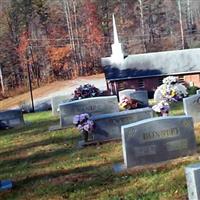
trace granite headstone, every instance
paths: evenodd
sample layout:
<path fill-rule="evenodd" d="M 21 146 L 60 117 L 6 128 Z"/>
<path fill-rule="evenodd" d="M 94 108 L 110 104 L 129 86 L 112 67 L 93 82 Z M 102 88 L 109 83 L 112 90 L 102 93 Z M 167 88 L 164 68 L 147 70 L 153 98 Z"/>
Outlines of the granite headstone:
<path fill-rule="evenodd" d="M 121 139 L 121 126 L 124 125 L 139 121 L 145 119 L 154 117 L 153 116 L 153 110 L 150 108 L 140 108 L 142 109 L 138 109 L 125 111 L 114 113 L 98 115 L 96 115 L 90 118 L 94 121 L 95 125 L 95 127 L 93 132 L 93 136 L 94 140 L 100 140 L 117 139 Z"/>
<path fill-rule="evenodd" d="M 133 99 L 135 99 L 143 103 L 145 105 L 143 106 L 148 106 L 148 92 L 145 90 L 137 90 L 139 91 L 131 90 L 130 89 L 128 90 L 120 91 L 119 94 L 119 100 L 122 101 L 120 100 L 124 97 L 122 96 L 127 96 Z"/>
<path fill-rule="evenodd" d="M 200 90 L 199 88 L 196 92 L 196 94 L 199 94 L 200 96 Z"/>
<path fill-rule="evenodd" d="M 151 119 L 147 119 L 134 123 L 128 125 L 122 126 L 122 138 L 123 152 L 125 167 L 126 168 L 137 166 L 139 165 L 150 164 L 168 160 L 187 155 L 194 153 L 196 150 L 196 145 L 192 117 L 186 116 L 175 116 L 173 117 L 159 117 Z"/>
<path fill-rule="evenodd" d="M 183 99 L 183 101 L 184 111 L 186 115 L 192 116 L 194 122 L 197 123 L 195 122 L 200 122 L 200 94 L 196 94 L 196 95 L 191 96 Z"/>
<path fill-rule="evenodd" d="M 91 115 L 104 114 L 108 113 L 119 112 L 119 110 L 117 96 L 106 96 L 104 97 L 98 97 L 83 99 L 70 102 L 62 104 L 59 105 L 60 111 L 60 125 L 61 127 L 65 127 L 73 124 L 73 117 L 76 115 L 84 113 L 87 113 Z"/>
<path fill-rule="evenodd" d="M 119 100 L 121 101 L 124 96 L 130 97 L 130 94 L 136 91 L 135 89 L 127 89 L 119 91 Z"/>
<path fill-rule="evenodd" d="M 199 200 L 200 198 L 200 163 L 195 163 L 197 164 L 192 164 L 187 166 L 185 169 L 186 178 L 188 191 L 188 196 L 189 200 Z"/>
<path fill-rule="evenodd" d="M 69 101 L 69 95 L 67 96 L 68 95 L 64 95 L 62 96 L 55 96 L 51 98 L 52 115 L 56 116 L 59 115 L 59 110 L 58 112 L 59 104 L 62 104 Z"/>
<path fill-rule="evenodd" d="M 10 127 L 22 126 L 24 125 L 24 121 L 22 111 L 19 109 L 14 109 L 12 110 L 0 111 L 0 122 Z"/>

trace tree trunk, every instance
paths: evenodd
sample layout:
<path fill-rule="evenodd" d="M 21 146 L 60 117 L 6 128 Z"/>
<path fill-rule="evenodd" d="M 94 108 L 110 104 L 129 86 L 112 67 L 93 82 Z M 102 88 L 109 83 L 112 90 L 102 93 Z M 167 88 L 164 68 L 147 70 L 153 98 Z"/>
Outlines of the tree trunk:
<path fill-rule="evenodd" d="M 64 11 L 67 23 L 68 30 L 69 36 L 71 47 L 73 51 L 73 55 L 75 67 L 75 76 L 77 75 L 78 69 L 78 65 L 76 55 L 76 50 L 74 37 L 72 23 L 70 10 L 68 0 L 67 1 L 63 0 L 62 0 L 64 9 Z"/>
<path fill-rule="evenodd" d="M 178 0 L 178 4 L 179 16 L 180 29 L 181 35 L 181 47 L 183 50 L 185 45 L 184 38 L 183 26 L 182 17 L 182 13 L 181 2 L 182 1 Z"/>
<path fill-rule="evenodd" d="M 141 27 L 142 37 L 143 51 L 146 52 L 145 37 L 144 39 L 145 35 L 144 37 L 145 34 L 144 27 L 144 22 L 143 7 L 143 0 L 138 0 L 140 5 L 140 19 Z"/>
<path fill-rule="evenodd" d="M 77 22 L 77 4 L 76 0 L 72 2 L 73 4 L 73 6 L 74 18 L 75 16 L 74 21 L 76 35 L 77 49 L 78 53 L 77 51 L 78 55 L 78 61 L 80 65 L 80 67 L 83 67 L 83 59 L 82 52 L 80 44 L 79 37 L 80 33 L 79 35 L 79 30 Z"/>
<path fill-rule="evenodd" d="M 3 96 L 5 94 L 5 90 L 3 78 L 2 69 L 1 64 L 0 67 L 0 79 L 2 91 Z"/>

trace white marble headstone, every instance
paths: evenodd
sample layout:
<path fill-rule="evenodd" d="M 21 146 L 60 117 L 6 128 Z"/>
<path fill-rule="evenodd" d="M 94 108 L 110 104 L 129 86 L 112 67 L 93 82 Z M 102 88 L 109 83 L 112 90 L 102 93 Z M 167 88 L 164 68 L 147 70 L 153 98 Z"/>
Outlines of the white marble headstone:
<path fill-rule="evenodd" d="M 200 94 L 200 89 L 196 91 L 196 94 Z"/>
<path fill-rule="evenodd" d="M 59 110 L 58 112 L 59 104 L 62 104 L 68 102 L 70 97 L 68 96 L 70 95 L 63 95 L 61 96 L 55 96 L 51 98 L 52 115 L 56 116 L 59 115 Z"/>
<path fill-rule="evenodd" d="M 146 90 L 139 90 L 129 89 L 125 89 L 127 90 L 123 90 L 119 92 L 119 100 L 121 101 L 124 96 L 131 97 L 129 98 L 135 99 L 141 102 L 146 106 L 148 106 L 148 94 Z"/>
<path fill-rule="evenodd" d="M 200 122 L 200 94 L 195 94 L 197 95 L 193 95 L 189 97 L 183 99 L 183 103 L 184 109 L 185 114 L 192 117 L 194 122 Z"/>
<path fill-rule="evenodd" d="M 200 198 L 200 163 L 195 163 L 197 164 L 192 164 L 187 166 L 185 169 L 186 178 L 188 191 L 188 196 L 189 200 L 199 200 Z"/>

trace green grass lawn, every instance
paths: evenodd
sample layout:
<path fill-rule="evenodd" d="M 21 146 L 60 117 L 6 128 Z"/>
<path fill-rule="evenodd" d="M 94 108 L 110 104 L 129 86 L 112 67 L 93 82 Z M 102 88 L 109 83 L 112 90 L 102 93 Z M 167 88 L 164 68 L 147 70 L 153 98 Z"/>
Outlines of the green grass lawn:
<path fill-rule="evenodd" d="M 161 165 L 151 166 L 142 169 L 136 168 L 126 173 L 114 174 L 112 167 L 114 163 L 123 162 L 122 150 L 122 146 L 120 142 L 115 142 L 109 143 L 99 146 L 92 146 L 82 149 L 77 148 L 77 144 L 81 137 L 75 129 L 71 128 L 64 130 L 52 132 L 48 132 L 48 126 L 58 123 L 58 119 L 51 116 L 51 112 L 38 113 L 25 115 L 25 120 L 32 123 L 23 128 L 18 128 L 0 132 L 0 179 L 11 179 L 14 183 L 14 187 L 11 191 L 0 192 L 0 200 L 39 200 L 52 200 L 75 199 L 80 200 L 84 199 L 115 200 L 127 200 L 131 199 L 142 200 L 170 200 L 168 199 L 178 200 L 187 199 L 187 190 L 184 172 L 184 168 L 187 164 L 200 161 L 198 154 L 189 157 L 173 160 Z M 181 103 L 173 106 L 173 115 L 184 113 L 183 112 Z M 196 126 L 195 130 L 197 135 L 198 151 L 200 142 L 199 133 L 200 127 Z"/>

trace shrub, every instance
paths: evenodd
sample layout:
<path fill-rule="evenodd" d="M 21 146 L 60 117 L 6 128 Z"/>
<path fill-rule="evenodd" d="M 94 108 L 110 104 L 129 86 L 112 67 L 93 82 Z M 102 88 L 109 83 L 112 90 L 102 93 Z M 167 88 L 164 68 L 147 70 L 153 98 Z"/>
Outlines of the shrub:
<path fill-rule="evenodd" d="M 187 88 L 187 91 L 189 95 L 193 95 L 197 93 L 196 92 L 199 88 L 195 86 L 191 86 Z"/>

